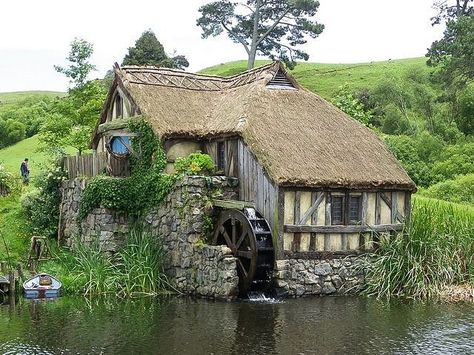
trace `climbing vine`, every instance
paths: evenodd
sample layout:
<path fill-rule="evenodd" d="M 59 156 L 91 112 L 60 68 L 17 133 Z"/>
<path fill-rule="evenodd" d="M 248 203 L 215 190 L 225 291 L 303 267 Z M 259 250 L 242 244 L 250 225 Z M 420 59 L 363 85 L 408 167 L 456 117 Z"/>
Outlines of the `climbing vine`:
<path fill-rule="evenodd" d="M 125 213 L 131 216 L 138 216 L 152 207 L 159 205 L 171 190 L 176 177 L 163 173 L 166 163 L 166 155 L 160 141 L 155 135 L 149 124 L 141 119 L 129 121 L 129 130 L 137 135 L 132 138 L 132 153 L 130 157 L 131 176 L 123 178 L 115 178 L 104 176 L 98 176 L 91 179 L 83 193 L 79 215 L 80 219 L 84 219 L 94 208 L 102 207 Z"/>

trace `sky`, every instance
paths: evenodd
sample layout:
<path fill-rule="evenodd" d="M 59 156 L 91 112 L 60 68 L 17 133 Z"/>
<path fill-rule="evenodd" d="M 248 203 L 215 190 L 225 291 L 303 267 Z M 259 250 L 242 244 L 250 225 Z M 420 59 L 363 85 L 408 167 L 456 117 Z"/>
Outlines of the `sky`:
<path fill-rule="evenodd" d="M 199 16 L 198 8 L 211 0 L 135 0 L 131 1 L 89 0 L 74 1 L 68 0 L 16 0 L 2 2 L 0 8 L 0 92 L 31 90 L 67 91 L 68 80 L 54 70 L 53 65 L 64 65 L 71 41 L 76 37 L 85 39 L 94 45 L 93 63 L 97 68 L 90 78 L 103 77 L 116 61 L 120 64 L 127 51 L 144 31 L 150 29 L 155 33 L 167 52 L 185 55 L 190 63 L 189 71 L 196 71 L 213 65 L 246 58 L 243 47 L 230 41 L 225 35 L 216 38 L 202 39 L 200 30 L 196 25 L 196 20 Z M 439 26 L 431 27 L 430 19 L 436 11 L 432 8 L 433 0 L 320 0 L 320 6 L 316 19 L 325 25 L 323 33 L 316 39 L 310 39 L 303 49 L 310 54 L 310 62 L 331 63 L 356 63 L 424 56 L 431 42 L 441 37 L 443 29 Z"/>

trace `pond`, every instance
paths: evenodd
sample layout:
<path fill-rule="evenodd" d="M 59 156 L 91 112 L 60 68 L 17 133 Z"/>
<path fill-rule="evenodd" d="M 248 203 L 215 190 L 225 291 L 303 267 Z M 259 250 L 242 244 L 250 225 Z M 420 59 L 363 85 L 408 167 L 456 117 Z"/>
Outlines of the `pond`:
<path fill-rule="evenodd" d="M 317 354 L 356 353 L 391 354 L 420 353 L 474 353 L 474 304 L 462 304 L 384 303 L 360 297 L 337 297 L 290 299 L 279 302 L 217 302 L 184 298 L 143 299 L 123 301 L 112 298 L 91 301 L 83 298 L 63 297 L 54 301 L 30 301 L 22 299 L 15 305 L 0 305 L 0 354 L 59 354 L 82 353 L 126 354 L 135 353 L 166 354 Z"/>

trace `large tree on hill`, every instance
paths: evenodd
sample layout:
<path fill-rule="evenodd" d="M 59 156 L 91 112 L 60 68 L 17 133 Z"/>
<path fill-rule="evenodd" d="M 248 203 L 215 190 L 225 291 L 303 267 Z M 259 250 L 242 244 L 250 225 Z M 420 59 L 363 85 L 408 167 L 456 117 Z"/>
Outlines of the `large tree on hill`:
<path fill-rule="evenodd" d="M 239 2 L 234 2 L 227 0 L 218 0 L 203 6 L 199 10 L 201 17 L 197 20 L 197 24 L 202 30 L 202 37 L 206 38 L 226 32 L 229 38 L 236 43 L 240 43 L 244 47 L 248 57 L 248 69 L 253 69 L 257 52 L 272 59 L 279 58 L 293 68 L 297 59 L 308 60 L 309 55 L 297 47 L 306 43 L 308 37 L 315 38 L 323 31 L 324 26 L 312 19 L 316 14 L 320 3 L 315 0 L 247 0 Z"/>
<path fill-rule="evenodd" d="M 160 67 L 183 69 L 189 66 L 189 63 L 185 57 L 186 56 L 173 54 L 171 57 L 167 55 L 162 44 L 158 40 L 152 30 L 146 30 L 135 43 L 135 47 L 129 47 L 128 51 L 123 60 L 122 65 L 146 65 Z"/>

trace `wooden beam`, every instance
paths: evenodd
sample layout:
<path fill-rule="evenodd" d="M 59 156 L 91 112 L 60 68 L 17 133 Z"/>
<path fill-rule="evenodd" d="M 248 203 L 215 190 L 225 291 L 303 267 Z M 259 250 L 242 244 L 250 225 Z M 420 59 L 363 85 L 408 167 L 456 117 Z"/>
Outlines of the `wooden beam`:
<path fill-rule="evenodd" d="M 214 200 L 213 203 L 214 206 L 224 208 L 241 210 L 247 207 L 250 208 L 255 208 L 255 204 L 250 202 L 243 201 L 229 200 Z"/>
<path fill-rule="evenodd" d="M 319 196 L 309 209 L 306 211 L 297 224 L 301 225 L 306 223 L 308 220 L 314 213 L 317 209 L 321 203 L 324 197 L 324 194 L 320 194 Z"/>
<path fill-rule="evenodd" d="M 362 195 L 362 204 L 361 219 L 362 223 L 367 223 L 367 219 L 368 201 L 368 196 L 367 192 L 363 192 Z"/>
<path fill-rule="evenodd" d="M 375 232 L 379 232 L 400 231 L 404 228 L 404 224 L 381 224 L 379 225 L 341 225 L 325 226 L 303 225 L 284 225 L 284 232 L 289 233 L 316 233 L 325 234 L 352 233 Z"/>
<path fill-rule="evenodd" d="M 296 191 L 295 194 L 294 213 L 294 220 L 295 222 L 300 220 L 300 213 L 301 195 L 301 191 Z"/>
<path fill-rule="evenodd" d="M 375 223 L 376 225 L 380 225 L 381 221 L 381 193 L 379 192 L 376 193 L 375 210 Z"/>
<path fill-rule="evenodd" d="M 299 252 L 300 251 L 301 239 L 301 233 L 296 232 L 293 236 L 293 240 L 291 250 L 295 252 Z"/>
<path fill-rule="evenodd" d="M 406 192 L 405 195 L 405 201 L 404 206 L 405 210 L 404 213 L 405 217 L 404 221 L 405 223 L 409 223 L 411 216 L 411 192 Z"/>
<path fill-rule="evenodd" d="M 278 187 L 278 230 L 278 246 L 277 251 L 275 255 L 277 259 L 281 259 L 283 257 L 284 247 L 284 233 L 283 229 L 284 223 L 284 217 L 285 205 L 284 190 L 280 187 Z"/>
<path fill-rule="evenodd" d="M 326 226 L 331 225 L 331 205 L 330 198 L 331 200 L 331 195 L 329 192 L 325 192 L 326 199 L 325 208 L 325 224 Z"/>
<path fill-rule="evenodd" d="M 392 192 L 391 195 L 391 222 L 392 224 L 397 222 L 398 207 L 397 206 L 397 192 Z"/>
<path fill-rule="evenodd" d="M 392 200 L 391 197 L 387 196 L 385 192 L 381 192 L 380 195 L 381 199 L 385 202 L 388 207 L 391 208 L 392 204 Z"/>

